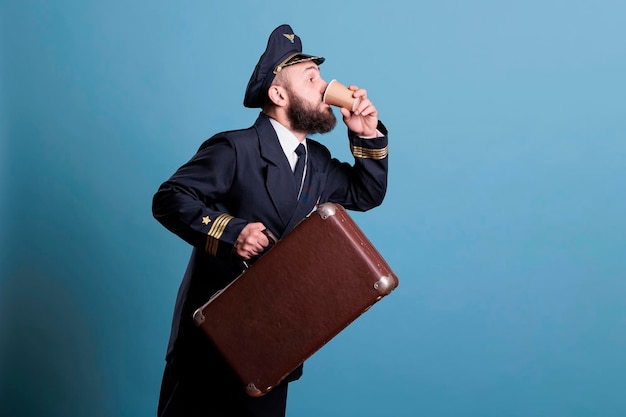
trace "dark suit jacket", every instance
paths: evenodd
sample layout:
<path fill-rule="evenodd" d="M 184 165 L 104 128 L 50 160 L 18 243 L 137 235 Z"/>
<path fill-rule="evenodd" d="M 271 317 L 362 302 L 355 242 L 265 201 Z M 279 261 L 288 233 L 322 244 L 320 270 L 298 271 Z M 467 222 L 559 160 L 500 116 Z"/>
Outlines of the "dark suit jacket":
<path fill-rule="evenodd" d="M 349 132 L 350 145 L 355 158 L 353 165 L 333 159 L 327 148 L 316 141 L 308 139 L 308 169 L 301 199 L 297 201 L 297 192 L 293 174 L 268 117 L 261 114 L 253 126 L 247 129 L 220 133 L 205 141 L 191 160 L 177 170 L 172 177 L 161 185 L 153 200 L 153 214 L 159 222 L 193 246 L 191 258 L 177 297 L 167 355 L 168 362 L 174 358 L 187 369 L 215 368 L 216 354 L 207 355 L 207 339 L 192 322 L 192 313 L 207 301 L 213 293 L 224 287 L 242 271 L 232 255 L 233 245 L 244 226 L 250 222 L 261 222 L 280 239 L 288 233 L 320 203 L 331 201 L 342 205 L 347 209 L 363 211 L 381 204 L 386 191 L 388 162 L 386 129 L 379 123 L 379 129 L 385 137 L 373 139 L 361 139 Z"/>

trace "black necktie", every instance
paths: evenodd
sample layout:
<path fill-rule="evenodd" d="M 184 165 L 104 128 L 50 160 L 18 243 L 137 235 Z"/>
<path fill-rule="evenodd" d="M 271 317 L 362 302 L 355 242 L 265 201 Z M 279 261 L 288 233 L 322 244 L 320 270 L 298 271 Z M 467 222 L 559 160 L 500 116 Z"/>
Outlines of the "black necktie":
<path fill-rule="evenodd" d="M 295 153 L 299 156 L 295 166 L 294 172 L 294 176 L 296 187 L 296 191 L 299 198 L 299 195 L 302 183 L 303 177 L 306 158 L 306 150 L 303 144 L 299 144 L 297 148 L 295 149 Z"/>

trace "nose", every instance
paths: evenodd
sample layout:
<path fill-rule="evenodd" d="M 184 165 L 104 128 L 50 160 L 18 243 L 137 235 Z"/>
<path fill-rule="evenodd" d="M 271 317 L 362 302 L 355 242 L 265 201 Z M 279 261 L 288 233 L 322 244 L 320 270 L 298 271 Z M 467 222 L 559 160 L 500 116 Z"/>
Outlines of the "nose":
<path fill-rule="evenodd" d="M 321 89 L 322 94 L 324 94 L 326 90 L 327 86 L 328 88 L 329 83 L 327 82 L 322 78 L 322 91 Z"/>

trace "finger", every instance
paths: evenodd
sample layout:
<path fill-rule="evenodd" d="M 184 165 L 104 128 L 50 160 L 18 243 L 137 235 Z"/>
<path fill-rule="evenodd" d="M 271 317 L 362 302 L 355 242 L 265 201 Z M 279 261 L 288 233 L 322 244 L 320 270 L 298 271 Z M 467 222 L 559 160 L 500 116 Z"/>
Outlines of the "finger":
<path fill-rule="evenodd" d="M 355 88 L 352 89 L 353 93 L 353 97 L 357 98 L 357 97 L 362 99 L 363 101 L 366 97 L 367 99 L 367 90 L 358 88 L 355 86 L 350 86 Z"/>
<path fill-rule="evenodd" d="M 253 252 L 255 256 L 256 255 L 260 253 L 264 250 L 265 247 L 261 245 L 261 244 L 257 242 L 251 249 L 251 252 Z"/>
<path fill-rule="evenodd" d="M 242 257 L 244 259 L 249 259 L 258 255 L 260 252 L 258 249 L 251 245 L 247 245 L 237 250 L 237 252 L 238 256 Z"/>
<path fill-rule="evenodd" d="M 241 249 L 242 248 L 234 248 L 236 249 L 235 252 L 237 256 L 245 260 L 247 260 L 251 258 L 249 251 Z"/>
<path fill-rule="evenodd" d="M 243 250 L 248 251 L 254 252 L 255 254 L 263 251 L 265 247 L 269 246 L 269 241 L 265 235 L 256 231 L 254 234 L 250 236 L 245 239 L 241 246 Z"/>
<path fill-rule="evenodd" d="M 371 103 L 368 99 L 361 99 L 357 107 L 354 112 L 357 115 L 361 115 L 364 111 Z"/>
<path fill-rule="evenodd" d="M 270 242 L 268 237 L 263 233 L 260 234 L 262 235 L 258 238 L 257 243 L 260 245 L 261 249 L 261 250 L 269 245 Z"/>
<path fill-rule="evenodd" d="M 375 116 L 377 115 L 377 111 L 375 107 L 371 105 L 368 106 L 361 110 L 359 110 L 359 115 L 364 117 Z"/>
<path fill-rule="evenodd" d="M 370 100 L 366 100 L 365 104 L 364 102 L 363 104 L 363 108 L 359 108 L 359 112 L 361 116 L 372 116 L 376 117 L 377 115 L 377 109 Z"/>

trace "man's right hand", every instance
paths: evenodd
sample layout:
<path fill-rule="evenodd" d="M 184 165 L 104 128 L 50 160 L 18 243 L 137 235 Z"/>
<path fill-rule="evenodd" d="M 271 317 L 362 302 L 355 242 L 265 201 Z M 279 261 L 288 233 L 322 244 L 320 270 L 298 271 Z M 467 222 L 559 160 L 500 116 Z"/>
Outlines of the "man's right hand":
<path fill-rule="evenodd" d="M 239 235 L 234 246 L 235 253 L 242 259 L 247 260 L 259 255 L 270 243 L 268 238 L 264 232 L 263 232 L 266 228 L 263 223 L 256 222 L 254 223 L 250 223 L 245 226 Z"/>

